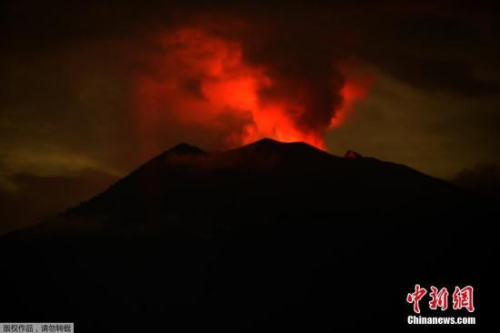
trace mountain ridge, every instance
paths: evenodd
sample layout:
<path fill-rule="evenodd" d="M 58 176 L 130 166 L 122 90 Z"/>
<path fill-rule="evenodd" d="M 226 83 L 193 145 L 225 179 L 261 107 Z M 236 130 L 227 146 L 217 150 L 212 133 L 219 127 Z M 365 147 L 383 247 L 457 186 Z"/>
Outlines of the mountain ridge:
<path fill-rule="evenodd" d="M 412 206 L 411 200 L 420 200 L 424 202 L 439 201 L 442 195 L 462 193 L 458 196 L 468 196 L 467 191 L 403 165 L 381 161 L 371 158 L 342 158 L 317 149 L 304 143 L 282 143 L 268 138 L 242 147 L 222 152 L 209 153 L 188 144 L 180 144 L 162 153 L 144 164 L 100 194 L 62 214 L 62 218 L 99 220 L 100 227 L 121 228 L 119 221 L 127 221 L 126 226 L 143 230 L 151 227 L 140 217 L 143 213 L 161 217 L 162 223 L 154 222 L 154 232 L 170 230 L 168 219 L 173 219 L 175 227 L 189 226 L 193 217 L 187 206 L 195 206 L 203 214 L 212 215 L 217 195 L 234 209 L 245 206 L 245 200 L 252 202 L 259 195 L 271 202 L 282 202 L 282 211 L 288 203 L 301 204 L 302 193 L 295 197 L 288 193 L 308 191 L 318 191 L 318 195 L 330 188 L 334 190 L 333 194 L 338 205 L 334 210 L 340 215 L 349 215 L 349 209 L 375 206 L 373 196 L 387 197 L 387 201 L 396 200 L 396 205 Z M 328 203 L 320 197 L 317 203 L 322 205 L 317 211 L 323 211 Z M 195 222 L 197 231 L 208 229 L 200 222 Z M 382 206 L 376 211 L 386 211 Z M 391 192 L 405 191 L 397 195 Z"/>

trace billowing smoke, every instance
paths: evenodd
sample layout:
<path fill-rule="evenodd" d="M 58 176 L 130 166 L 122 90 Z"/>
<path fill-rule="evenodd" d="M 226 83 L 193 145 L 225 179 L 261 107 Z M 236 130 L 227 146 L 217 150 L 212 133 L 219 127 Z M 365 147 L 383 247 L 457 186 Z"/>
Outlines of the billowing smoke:
<path fill-rule="evenodd" d="M 148 47 L 141 52 L 141 69 L 135 77 L 135 103 L 142 136 L 159 130 L 173 119 L 181 126 L 188 126 L 217 134 L 220 148 L 234 147 L 267 137 L 286 142 L 302 141 L 325 150 L 324 134 L 330 129 L 341 125 L 357 100 L 365 97 L 371 82 L 367 77 L 351 76 L 352 64 L 336 59 L 328 47 L 322 47 L 318 39 L 307 42 L 307 38 L 294 41 L 290 30 L 280 38 L 280 27 L 244 23 L 226 25 L 204 24 L 196 22 L 157 30 L 150 37 Z"/>

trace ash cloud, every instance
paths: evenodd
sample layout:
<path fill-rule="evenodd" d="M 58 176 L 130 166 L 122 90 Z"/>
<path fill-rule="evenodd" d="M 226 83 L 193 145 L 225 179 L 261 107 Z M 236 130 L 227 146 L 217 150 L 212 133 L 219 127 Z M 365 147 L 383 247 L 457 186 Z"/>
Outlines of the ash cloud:
<path fill-rule="evenodd" d="M 244 61 L 251 66 L 263 67 L 276 84 L 260 89 L 259 96 L 265 104 L 286 98 L 304 106 L 305 111 L 288 106 L 288 115 L 301 130 L 322 134 L 328 127 L 329 121 L 341 107 L 343 97 L 339 92 L 347 77 L 339 68 L 339 62 L 351 61 L 374 66 L 383 72 L 422 90 L 479 97 L 498 92 L 500 87 L 500 68 L 497 60 L 500 54 L 498 13 L 488 2 L 458 3 L 450 1 L 432 2 L 394 1 L 360 1 L 354 2 L 246 1 L 230 4 L 223 1 L 204 2 L 200 1 L 102 1 L 95 3 L 56 0 L 45 2 L 26 0 L 1 3 L 2 22 L 0 38 L 4 51 L 0 57 L 0 63 L 3 68 L 1 98 L 4 103 L 0 115 L 7 122 L 12 122 L 10 114 L 22 108 L 28 122 L 40 120 L 42 114 L 50 114 L 51 123 L 73 126 L 74 119 L 85 118 L 91 111 L 116 115 L 117 127 L 116 142 L 134 144 L 134 138 L 130 138 L 134 125 L 127 104 L 131 104 L 127 84 L 138 71 L 152 71 L 140 62 L 140 53 L 159 53 L 158 46 L 151 42 L 151 36 L 158 31 L 171 31 L 184 27 L 201 28 L 223 39 L 237 41 L 243 48 Z M 81 101 L 77 90 L 83 87 L 67 84 L 86 82 L 95 72 L 104 75 L 108 86 L 121 86 L 122 90 L 103 97 L 96 93 Z M 204 99 L 198 76 L 184 82 L 185 89 L 195 98 Z M 79 129 L 81 137 L 93 136 L 96 125 L 85 119 L 85 128 Z M 170 119 L 164 131 L 177 132 L 180 124 Z M 69 137 L 54 130 L 54 141 L 67 142 Z M 170 135 L 163 135 L 166 139 L 159 144 L 164 147 L 171 145 Z M 82 145 L 70 137 L 70 146 Z M 181 140 L 190 141 L 190 136 L 182 136 Z M 215 141 L 206 146 L 216 147 Z M 185 133 L 194 131 L 185 127 Z"/>

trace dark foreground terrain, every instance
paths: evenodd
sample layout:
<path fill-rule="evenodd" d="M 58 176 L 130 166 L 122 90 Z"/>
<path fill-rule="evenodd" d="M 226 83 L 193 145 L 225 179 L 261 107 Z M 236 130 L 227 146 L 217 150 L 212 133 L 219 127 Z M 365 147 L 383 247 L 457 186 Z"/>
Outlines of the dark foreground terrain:
<path fill-rule="evenodd" d="M 415 285 L 449 287 L 471 285 L 475 287 L 476 328 L 490 329 L 497 325 L 498 295 L 498 207 L 494 200 L 430 177 L 404 166 L 349 154 L 349 158 L 335 157 L 301 143 L 283 144 L 268 139 L 235 150 L 213 154 L 182 144 L 157 157 L 91 200 L 31 229 L 9 234 L 0 241 L 0 322 L 75 322 L 76 332 L 184 332 L 226 331 L 233 332 L 327 332 L 333 328 L 380 327 L 411 328 L 406 323 L 412 307 L 404 301 Z M 429 312 L 426 297 L 421 303 L 422 315 L 438 315 L 437 311 Z M 468 316 L 468 312 L 448 310 L 444 316 Z"/>

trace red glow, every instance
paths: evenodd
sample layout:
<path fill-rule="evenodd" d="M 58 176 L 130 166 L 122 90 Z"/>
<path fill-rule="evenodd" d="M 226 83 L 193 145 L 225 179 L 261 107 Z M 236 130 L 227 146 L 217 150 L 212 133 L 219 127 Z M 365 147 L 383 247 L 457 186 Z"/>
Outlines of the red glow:
<path fill-rule="evenodd" d="M 168 122 L 173 119 L 179 124 L 185 126 L 195 126 L 223 133 L 226 146 L 236 146 L 249 143 L 266 137 L 285 142 L 302 141 L 324 150 L 323 132 L 303 129 L 296 121 L 297 115 L 307 111 L 298 99 L 281 97 L 270 101 L 259 97 L 260 90 L 273 85 L 273 78 L 268 76 L 266 69 L 245 63 L 242 47 L 238 42 L 221 38 L 199 29 L 184 28 L 158 35 L 158 48 L 148 53 L 145 58 L 149 70 L 141 73 L 137 78 L 137 104 L 138 118 L 142 135 L 147 135 L 163 127 L 168 128 Z M 343 103 L 339 114 L 331 122 L 330 127 L 340 126 L 344 119 L 344 115 L 351 110 L 354 101 L 366 95 L 361 93 L 360 86 L 348 80 L 342 90 Z"/>
<path fill-rule="evenodd" d="M 373 78 L 371 75 L 361 74 L 353 74 L 351 69 L 345 65 L 342 69 L 347 78 L 345 83 L 340 92 L 342 99 L 342 103 L 340 107 L 332 118 L 330 124 L 330 128 L 337 128 L 344 124 L 346 120 L 354 110 L 356 103 L 365 99 L 373 82 Z"/>

